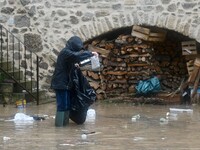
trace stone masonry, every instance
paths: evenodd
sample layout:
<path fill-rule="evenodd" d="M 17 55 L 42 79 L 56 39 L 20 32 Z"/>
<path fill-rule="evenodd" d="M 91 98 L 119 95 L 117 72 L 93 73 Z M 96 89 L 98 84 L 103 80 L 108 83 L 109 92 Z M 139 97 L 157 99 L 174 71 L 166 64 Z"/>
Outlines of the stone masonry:
<path fill-rule="evenodd" d="M 58 53 L 65 45 L 67 39 L 73 35 L 78 35 L 85 41 L 112 30 L 123 27 L 135 25 L 144 25 L 155 26 L 176 31 L 197 41 L 200 42 L 200 0 L 0 0 L 0 23 L 22 40 L 27 42 L 30 48 L 34 50 L 42 58 L 40 64 L 40 82 L 42 88 L 49 89 L 51 77 L 54 69 L 53 65 L 56 59 Z"/>

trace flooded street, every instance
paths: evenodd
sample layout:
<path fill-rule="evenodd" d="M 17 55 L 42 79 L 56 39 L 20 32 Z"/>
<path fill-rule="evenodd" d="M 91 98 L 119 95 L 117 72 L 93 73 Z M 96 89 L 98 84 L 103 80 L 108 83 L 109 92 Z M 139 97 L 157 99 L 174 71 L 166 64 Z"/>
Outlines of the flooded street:
<path fill-rule="evenodd" d="M 19 110 L 13 106 L 2 107 L 0 110 L 0 149 L 11 150 L 58 150 L 64 150 L 68 149 L 73 150 L 118 150 L 152 150 L 195 150 L 200 149 L 200 141 L 199 143 L 200 135 L 199 133 L 200 129 L 200 108 L 197 104 L 186 109 L 190 111 L 179 112 L 184 106 L 166 105 L 168 106 L 160 105 L 149 105 L 135 106 L 131 104 L 108 104 L 96 103 L 91 108 L 96 110 L 96 119 L 92 121 L 86 121 L 84 125 L 77 125 L 70 121 L 69 127 L 57 128 L 54 125 L 55 107 L 56 109 L 55 103 L 50 103 L 37 106 L 32 105 L 23 110 Z M 39 114 L 48 116 L 44 121 L 10 121 L 18 111 L 30 115 Z M 176 111 L 170 112 L 170 108 L 178 108 Z"/>

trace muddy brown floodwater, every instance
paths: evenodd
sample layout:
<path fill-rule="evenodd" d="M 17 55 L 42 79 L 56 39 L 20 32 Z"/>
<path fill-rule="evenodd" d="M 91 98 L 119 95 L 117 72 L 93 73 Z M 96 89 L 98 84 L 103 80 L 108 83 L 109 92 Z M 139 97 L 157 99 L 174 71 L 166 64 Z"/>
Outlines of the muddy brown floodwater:
<path fill-rule="evenodd" d="M 25 109 L 20 110 L 12 106 L 1 107 L 0 112 L 0 149 L 11 150 L 84 150 L 82 149 L 89 150 L 196 150 L 200 149 L 200 107 L 196 105 L 191 106 L 186 109 L 182 106 L 174 105 L 149 105 L 135 106 L 131 104 L 113 104 L 96 103 L 90 108 L 95 110 L 96 114 L 96 119 L 92 121 L 88 121 L 83 125 L 77 125 L 70 121 L 69 127 L 59 128 L 54 127 L 55 103 L 50 103 L 37 106 L 33 105 L 30 105 Z M 15 121 L 9 120 L 14 118 L 14 115 L 19 112 L 23 112 L 27 115 L 32 115 L 36 114 L 41 116 L 45 115 L 46 119 L 42 121 Z M 170 112 L 170 108 L 175 108 L 179 111 Z"/>

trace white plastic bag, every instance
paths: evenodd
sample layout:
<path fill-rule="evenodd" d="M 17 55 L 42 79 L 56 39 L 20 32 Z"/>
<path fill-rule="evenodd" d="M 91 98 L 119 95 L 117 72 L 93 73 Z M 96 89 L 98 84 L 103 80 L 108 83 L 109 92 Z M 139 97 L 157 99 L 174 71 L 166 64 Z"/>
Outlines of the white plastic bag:
<path fill-rule="evenodd" d="M 100 66 L 99 57 L 97 56 L 93 56 L 92 58 L 91 56 L 91 61 L 92 69 L 95 70 L 99 68 L 100 68 Z"/>
<path fill-rule="evenodd" d="M 31 117 L 27 115 L 26 115 L 23 113 L 16 113 L 14 119 L 12 120 L 17 121 L 33 121 L 34 120 L 33 117 Z"/>

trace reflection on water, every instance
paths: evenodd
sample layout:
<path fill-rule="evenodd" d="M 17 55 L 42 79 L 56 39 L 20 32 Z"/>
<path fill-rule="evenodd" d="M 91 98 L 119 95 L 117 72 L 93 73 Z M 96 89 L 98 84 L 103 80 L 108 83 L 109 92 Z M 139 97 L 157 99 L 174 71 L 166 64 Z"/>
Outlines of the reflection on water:
<path fill-rule="evenodd" d="M 167 150 L 188 149 L 200 149 L 199 140 L 200 136 L 199 132 L 200 126 L 199 106 L 192 106 L 186 109 L 192 110 L 192 113 L 187 113 L 189 112 L 180 110 L 187 110 L 181 106 L 160 106 L 150 105 L 136 106 L 129 104 L 94 104 L 91 108 L 95 110 L 95 120 L 86 121 L 84 125 L 77 125 L 70 121 L 69 127 L 59 128 L 54 127 L 55 103 L 48 104 L 37 106 L 29 106 L 24 110 L 19 110 L 11 105 L 0 109 L 0 149 L 13 150 L 25 150 L 29 149 L 34 150 L 55 150 L 77 149 L 75 150 L 84 149 L 91 150 L 95 149 L 99 150 L 110 149 L 120 150 L 131 149 L 149 149 Z M 21 112 L 30 116 L 38 114 L 47 116 L 45 120 L 29 121 L 12 121 L 16 113 Z M 176 108 L 176 112 L 171 112 L 169 108 Z"/>

